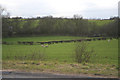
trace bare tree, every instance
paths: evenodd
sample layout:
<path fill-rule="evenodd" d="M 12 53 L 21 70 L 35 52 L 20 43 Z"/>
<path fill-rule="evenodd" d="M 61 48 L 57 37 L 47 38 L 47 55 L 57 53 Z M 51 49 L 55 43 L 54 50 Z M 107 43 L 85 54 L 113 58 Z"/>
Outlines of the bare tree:
<path fill-rule="evenodd" d="M 2 14 L 4 10 L 5 9 L 0 6 L 0 15 L 2 15 Z"/>
<path fill-rule="evenodd" d="M 7 10 L 0 5 L 0 17 L 9 17 L 10 15 L 9 11 L 8 13 Z"/>
<path fill-rule="evenodd" d="M 82 19 L 83 18 L 82 15 L 76 14 L 75 14 L 72 16 L 76 19 Z"/>

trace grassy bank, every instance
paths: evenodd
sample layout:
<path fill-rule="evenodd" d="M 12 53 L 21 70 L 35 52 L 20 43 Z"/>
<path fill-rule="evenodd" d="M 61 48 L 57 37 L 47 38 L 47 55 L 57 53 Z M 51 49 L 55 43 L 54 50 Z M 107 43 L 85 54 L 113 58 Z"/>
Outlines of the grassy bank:
<path fill-rule="evenodd" d="M 74 62 L 70 63 L 66 62 L 50 61 L 34 61 L 26 60 L 28 61 L 12 60 L 12 61 L 10 60 L 8 61 L 3 61 L 3 70 L 8 70 L 28 72 L 37 72 L 52 73 L 67 74 L 81 75 L 92 76 L 106 77 L 110 78 L 111 77 L 118 77 L 118 72 L 116 68 L 116 65 L 112 65 L 108 64 L 104 65 L 105 64 L 94 64 L 88 63 L 84 64 L 72 63 Z"/>

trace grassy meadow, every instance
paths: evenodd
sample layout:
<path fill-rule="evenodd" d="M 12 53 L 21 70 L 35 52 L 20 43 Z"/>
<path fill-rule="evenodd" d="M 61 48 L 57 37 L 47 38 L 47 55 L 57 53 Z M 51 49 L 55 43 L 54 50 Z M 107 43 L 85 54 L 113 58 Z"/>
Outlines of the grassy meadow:
<path fill-rule="evenodd" d="M 61 40 L 66 40 L 79 39 L 84 39 L 88 37 L 84 37 L 72 36 L 42 36 L 40 37 L 15 37 L 7 38 L 3 38 L 3 41 L 9 42 L 13 42 L 16 43 L 18 41 L 30 41 L 37 42 L 44 41 L 48 41 Z"/>
<path fill-rule="evenodd" d="M 78 74 L 82 73 L 89 74 L 98 74 L 96 73 L 112 76 L 117 76 L 118 54 L 118 40 L 116 39 L 112 39 L 109 43 L 108 40 L 101 40 L 91 41 L 87 41 L 88 45 L 88 50 L 92 49 L 93 47 L 94 51 L 94 56 L 92 57 L 90 62 L 85 64 L 83 63 L 79 64 L 76 62 L 75 61 L 73 57 L 74 56 L 76 43 L 72 42 L 68 43 L 60 43 L 48 45 L 48 47 L 42 47 L 42 46 L 37 44 L 33 45 L 25 45 L 21 44 L 21 45 L 16 44 L 10 45 L 2 45 L 2 49 L 3 55 L 2 53 L 3 63 L 3 69 L 16 69 L 29 70 L 33 69 L 37 71 L 43 71 L 52 72 L 50 71 L 61 73 L 71 73 Z M 8 38 L 4 38 L 3 41 L 11 42 L 24 41 L 33 41 L 35 42 L 39 41 L 43 41 L 62 40 L 68 40 L 75 39 L 88 38 L 86 37 L 81 37 L 63 36 L 48 36 L 44 37 L 26 37 Z M 74 67 L 73 66 L 72 71 L 70 66 L 69 68 L 68 65 L 69 64 L 70 64 L 69 66 L 78 64 L 78 68 Z M 62 69 L 57 70 L 59 69 L 55 67 L 58 67 Z M 33 65 L 33 61 L 35 64 L 37 65 Z M 39 67 L 36 66 L 38 65 Z M 81 68 L 84 67 L 86 68 Z M 101 69 L 100 71 L 98 70 Z M 51 66 L 50 64 L 51 62 Z M 27 69 L 26 67 L 27 65 Z M 70 68 L 70 70 L 67 69 L 69 69 Z M 91 70 L 92 68 L 92 72 Z M 25 66 L 22 66 L 23 65 Z M 31 64 L 31 67 L 30 66 Z M 54 69 L 56 70 L 53 70 Z"/>

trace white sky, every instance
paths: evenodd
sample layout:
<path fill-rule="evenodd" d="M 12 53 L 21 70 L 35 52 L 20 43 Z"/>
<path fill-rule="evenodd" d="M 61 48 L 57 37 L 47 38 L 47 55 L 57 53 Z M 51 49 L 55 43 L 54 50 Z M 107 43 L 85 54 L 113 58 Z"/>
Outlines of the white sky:
<path fill-rule="evenodd" d="M 118 1 L 120 0 L 0 0 L 0 5 L 1 5 L 6 8 L 9 13 L 10 11 L 11 16 L 18 16 L 29 17 L 42 16 L 40 17 L 44 16 L 48 16 L 51 15 L 55 17 L 73 17 L 74 14 L 78 14 L 81 15 L 86 18 L 108 18 L 112 16 L 117 16 L 118 14 Z"/>

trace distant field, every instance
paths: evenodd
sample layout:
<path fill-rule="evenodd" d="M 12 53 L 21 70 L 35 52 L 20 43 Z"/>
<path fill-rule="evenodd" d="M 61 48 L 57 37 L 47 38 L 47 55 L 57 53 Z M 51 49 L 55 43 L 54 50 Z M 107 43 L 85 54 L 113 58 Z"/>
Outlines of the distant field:
<path fill-rule="evenodd" d="M 102 26 L 106 24 L 110 24 L 108 23 L 115 21 L 113 20 L 89 20 L 89 22 L 93 22 L 97 24 L 98 26 Z"/>
<path fill-rule="evenodd" d="M 31 60 L 31 57 L 34 52 L 37 55 L 39 55 L 39 53 L 44 53 L 46 55 L 46 59 L 44 60 L 51 61 L 60 61 L 64 62 L 65 61 L 70 62 L 74 62 L 72 57 L 74 52 L 75 44 L 77 43 L 73 43 L 73 42 L 71 43 L 64 43 L 52 44 L 50 45 L 46 48 L 41 47 L 41 45 L 3 45 L 3 60 L 13 60 L 17 58 L 14 58 L 18 56 L 19 58 L 16 59 L 20 60 L 18 59 L 22 60 L 20 59 L 27 60 Z M 114 39 L 109 42 L 106 40 L 96 41 L 92 41 L 88 42 L 89 44 L 89 49 L 94 48 L 96 55 L 97 56 L 93 57 L 91 63 L 95 63 L 110 64 L 117 64 L 118 60 L 118 40 Z M 58 37 L 54 36 L 56 37 L 36 37 L 32 38 L 34 37 L 29 38 L 31 37 L 19 38 L 12 38 L 2 39 L 5 41 L 30 41 L 28 40 L 33 41 L 46 41 L 53 40 L 74 39 L 78 39 L 81 37 Z M 35 59 L 37 60 L 39 57 L 35 56 L 37 57 Z M 21 58 L 24 57 L 26 58 Z"/>
<path fill-rule="evenodd" d="M 24 41 L 35 41 L 33 42 L 42 41 L 47 41 L 60 40 L 66 40 L 79 39 L 84 39 L 89 37 L 81 37 L 77 36 L 79 37 L 75 36 L 77 37 L 73 36 L 42 36 L 40 37 L 19 37 L 7 38 L 3 38 L 3 41 L 10 42 Z"/>

